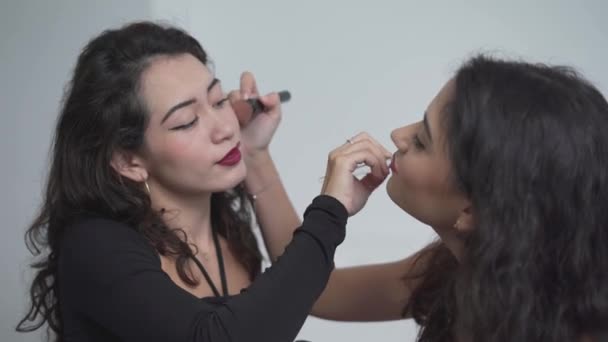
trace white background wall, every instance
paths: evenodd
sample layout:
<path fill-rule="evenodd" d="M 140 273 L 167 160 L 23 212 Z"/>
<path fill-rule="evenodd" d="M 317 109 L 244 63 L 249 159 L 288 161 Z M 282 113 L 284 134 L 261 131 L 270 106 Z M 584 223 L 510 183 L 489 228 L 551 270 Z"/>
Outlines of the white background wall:
<path fill-rule="evenodd" d="M 293 201 L 300 213 L 320 190 L 327 152 L 359 131 L 366 130 L 391 149 L 389 134 L 391 129 L 419 119 L 427 104 L 460 63 L 474 52 L 497 51 L 504 55 L 554 63 L 574 64 L 608 95 L 608 47 L 606 43 L 608 3 L 600 0 L 572 1 L 398 1 L 382 0 L 367 2 L 314 0 L 302 1 L 238 1 L 150 0 L 137 2 L 57 0 L 52 2 L 4 0 L 0 4 L 0 87 L 2 170 L 1 213 L 5 223 L 0 243 L 0 341 L 39 341 L 40 334 L 15 334 L 13 328 L 26 303 L 25 297 L 30 275 L 27 270 L 28 254 L 23 243 L 23 233 L 39 202 L 51 133 L 63 89 L 80 48 L 99 31 L 135 19 L 159 19 L 183 26 L 199 39 L 214 61 L 216 72 L 226 89 L 237 87 L 240 71 L 251 70 L 257 75 L 262 91 L 289 89 L 294 97 L 284 108 L 284 119 L 272 146 L 274 156 Z M 394 260 L 408 255 L 432 239 L 432 231 L 396 209 L 382 188 L 372 196 L 365 210 L 350 220 L 347 239 L 337 252 L 336 263 L 341 266 Z M 412 341 L 416 332 L 412 322 L 369 323 L 335 323 L 310 318 L 299 337 L 314 341 Z"/>

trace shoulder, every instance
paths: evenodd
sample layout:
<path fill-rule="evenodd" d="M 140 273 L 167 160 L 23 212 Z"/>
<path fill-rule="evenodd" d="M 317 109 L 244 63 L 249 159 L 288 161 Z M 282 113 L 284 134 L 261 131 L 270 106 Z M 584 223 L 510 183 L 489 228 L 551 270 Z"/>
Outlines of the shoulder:
<path fill-rule="evenodd" d="M 99 218 L 82 219 L 67 227 L 59 251 L 59 263 L 63 273 L 67 278 L 71 274 L 78 275 L 79 278 L 84 276 L 90 279 L 102 276 L 108 280 L 146 269 L 160 269 L 160 260 L 156 252 L 141 233 L 137 232 L 133 227 L 117 221 Z"/>
<path fill-rule="evenodd" d="M 139 240 L 144 241 L 143 236 L 139 233 L 133 227 L 119 221 L 103 218 L 83 218 L 66 227 L 64 240 L 71 242 L 91 242 L 99 240 L 113 239 L 117 237 L 121 237 L 130 240 L 138 241 Z"/>
<path fill-rule="evenodd" d="M 62 242 L 62 252 L 76 251 L 81 253 L 90 254 L 94 253 L 115 252 L 122 249 L 137 249 L 154 253 L 153 249 L 142 234 L 136 231 L 133 227 L 121 222 L 102 218 L 90 218 L 80 220 L 67 227 Z"/>

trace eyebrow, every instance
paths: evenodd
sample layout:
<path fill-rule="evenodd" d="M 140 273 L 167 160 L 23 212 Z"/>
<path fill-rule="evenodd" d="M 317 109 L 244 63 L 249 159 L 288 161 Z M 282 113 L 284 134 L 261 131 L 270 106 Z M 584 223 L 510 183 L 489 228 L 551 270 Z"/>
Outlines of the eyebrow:
<path fill-rule="evenodd" d="M 180 109 L 188 106 L 197 102 L 197 101 L 195 98 L 193 98 L 186 100 L 177 104 L 169 109 L 161 121 L 161 125 L 162 124 L 176 111 Z M 207 92 L 210 92 L 219 81 L 216 77 L 211 82 L 207 88 Z"/>
<path fill-rule="evenodd" d="M 428 123 L 427 116 L 427 112 L 425 112 L 424 115 L 423 122 L 425 130 L 428 136 L 430 141 L 432 142 L 432 138 L 429 124 Z"/>

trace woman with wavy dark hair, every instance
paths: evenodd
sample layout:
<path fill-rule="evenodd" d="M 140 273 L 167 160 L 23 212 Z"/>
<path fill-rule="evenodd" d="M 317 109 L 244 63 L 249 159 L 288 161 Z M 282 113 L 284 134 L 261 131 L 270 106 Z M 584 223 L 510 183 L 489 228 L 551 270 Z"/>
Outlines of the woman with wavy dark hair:
<path fill-rule="evenodd" d="M 281 117 L 278 94 L 273 93 L 260 98 L 268 110 L 241 130 L 237 117 L 208 66 L 207 54 L 196 40 L 180 29 L 144 22 L 106 31 L 89 42 L 80 55 L 56 125 L 47 189 L 40 212 L 26 234 L 31 248 L 38 257 L 31 292 L 31 309 L 16 328 L 20 331 L 33 331 L 47 323 L 56 341 L 293 341 L 332 271 L 335 248 L 342 242 L 348 214 L 357 211 L 348 188 L 353 184 L 327 185 L 304 213 L 304 219 L 281 257 L 269 270 L 261 274 L 260 253 L 251 229 L 252 197 L 259 197 L 258 219 L 270 228 L 284 223 L 281 212 L 288 201 L 269 210 L 273 196 L 265 198 L 264 193 L 284 193 L 267 148 Z M 252 75 L 245 72 L 241 80 L 241 90 L 231 94 L 231 100 L 258 95 Z M 370 191 L 356 194 L 367 197 Z M 340 177 L 350 177 L 347 171 Z"/>
<path fill-rule="evenodd" d="M 420 341 L 462 340 L 467 341 L 575 341 L 595 336 L 608 327 L 608 220 L 608 134 L 608 103 L 599 91 L 571 69 L 477 57 L 466 63 L 431 103 L 422 122 L 395 130 L 391 135 L 398 149 L 394 159 L 394 173 L 386 188 L 394 202 L 417 219 L 434 227 L 442 242 L 428 251 L 432 256 L 426 267 L 422 281 L 414 291 L 407 309 L 422 326 Z"/>
<path fill-rule="evenodd" d="M 413 317 L 421 326 L 419 341 L 594 341 L 608 329 L 608 118 L 608 104 L 600 92 L 572 69 L 478 56 L 465 63 L 432 101 L 421 121 L 392 131 L 391 137 L 397 148 L 391 165 L 392 173 L 387 185 L 389 197 L 407 213 L 436 230 L 440 240 L 412 256 L 394 263 L 337 269 L 332 273 L 328 286 L 312 310 L 318 316 L 332 320 L 375 321 Z M 363 141 L 371 139 L 367 134 L 360 134 L 331 153 L 335 161 L 360 149 Z"/>

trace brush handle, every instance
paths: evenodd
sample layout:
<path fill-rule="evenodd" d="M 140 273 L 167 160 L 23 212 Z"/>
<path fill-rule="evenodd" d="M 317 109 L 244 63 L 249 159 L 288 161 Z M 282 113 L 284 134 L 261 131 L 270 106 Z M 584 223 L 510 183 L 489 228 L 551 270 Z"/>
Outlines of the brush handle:
<path fill-rule="evenodd" d="M 265 111 L 266 108 L 262 102 L 257 98 L 253 98 L 245 100 L 239 101 L 232 104 L 233 109 L 235 112 L 241 126 L 245 126 L 259 114 Z M 286 90 L 278 92 L 279 99 L 281 103 L 287 102 L 291 99 L 291 95 L 289 91 Z"/>
<path fill-rule="evenodd" d="M 252 116 L 254 116 L 264 111 L 265 110 L 265 106 L 264 105 L 258 98 L 253 98 L 255 99 L 251 99 L 245 100 L 251 105 L 252 109 Z M 279 99 L 281 103 L 287 102 L 291 99 L 291 95 L 289 91 L 283 90 L 285 91 L 282 91 L 278 92 Z"/>

